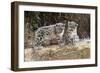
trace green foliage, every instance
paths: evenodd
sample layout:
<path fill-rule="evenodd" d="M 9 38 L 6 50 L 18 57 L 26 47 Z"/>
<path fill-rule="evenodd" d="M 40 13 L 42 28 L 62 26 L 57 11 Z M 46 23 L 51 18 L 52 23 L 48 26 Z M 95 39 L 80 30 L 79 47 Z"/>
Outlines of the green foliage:
<path fill-rule="evenodd" d="M 29 29 L 32 31 L 36 30 L 38 27 L 40 23 L 40 20 L 38 18 L 38 12 L 35 12 L 25 11 L 24 15 L 25 17 L 25 24 L 28 23 L 29 23 Z"/>
<path fill-rule="evenodd" d="M 38 23 L 35 17 L 31 17 L 30 25 L 30 29 L 33 31 L 37 29 L 38 27 Z"/>

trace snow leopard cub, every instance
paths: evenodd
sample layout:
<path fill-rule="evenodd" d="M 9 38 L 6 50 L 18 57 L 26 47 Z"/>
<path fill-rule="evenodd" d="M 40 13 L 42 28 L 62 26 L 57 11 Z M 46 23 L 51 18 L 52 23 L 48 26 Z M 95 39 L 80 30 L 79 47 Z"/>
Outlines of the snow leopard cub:
<path fill-rule="evenodd" d="M 67 33 L 65 33 L 63 38 L 65 39 L 66 44 L 74 44 L 79 41 L 79 37 L 77 31 L 78 33 L 78 29 L 76 28 L 78 28 L 78 24 L 74 21 L 68 21 L 68 26 L 66 32 Z"/>
<path fill-rule="evenodd" d="M 60 34 L 64 31 L 65 27 L 65 24 L 61 23 L 55 23 L 57 24 L 46 26 L 44 26 L 37 29 L 35 33 L 34 47 L 35 48 L 44 48 L 42 47 L 47 46 L 51 44 L 59 44 L 59 40 L 62 38 L 60 37 L 64 34 Z"/>

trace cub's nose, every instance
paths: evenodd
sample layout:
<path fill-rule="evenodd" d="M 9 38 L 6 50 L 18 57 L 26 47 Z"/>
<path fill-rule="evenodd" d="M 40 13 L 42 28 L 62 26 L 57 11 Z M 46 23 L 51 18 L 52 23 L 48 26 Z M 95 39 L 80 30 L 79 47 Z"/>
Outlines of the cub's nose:
<path fill-rule="evenodd" d="M 74 28 L 70 28 L 67 30 L 72 31 L 73 31 Z"/>

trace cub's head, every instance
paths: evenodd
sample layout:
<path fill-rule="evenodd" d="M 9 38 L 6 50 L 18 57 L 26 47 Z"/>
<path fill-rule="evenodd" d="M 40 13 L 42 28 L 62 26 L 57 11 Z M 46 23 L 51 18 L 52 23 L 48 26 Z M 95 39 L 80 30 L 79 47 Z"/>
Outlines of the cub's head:
<path fill-rule="evenodd" d="M 71 31 L 75 31 L 73 30 L 77 29 L 78 25 L 76 22 L 72 21 L 68 21 L 68 30 Z"/>
<path fill-rule="evenodd" d="M 56 23 L 55 25 L 56 33 L 58 33 L 58 34 L 62 32 L 65 28 L 65 24 L 61 23 Z"/>

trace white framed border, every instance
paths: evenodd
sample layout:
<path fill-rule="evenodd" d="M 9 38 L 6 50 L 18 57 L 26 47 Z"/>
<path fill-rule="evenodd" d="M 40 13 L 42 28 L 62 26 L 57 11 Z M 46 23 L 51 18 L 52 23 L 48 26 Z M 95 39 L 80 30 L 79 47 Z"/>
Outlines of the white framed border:
<path fill-rule="evenodd" d="M 61 7 L 57 7 L 43 6 L 38 6 L 32 5 L 34 6 L 28 5 L 20 5 L 18 6 L 19 12 L 18 11 L 19 15 L 19 19 L 18 17 L 19 21 L 18 19 L 19 23 L 18 22 L 19 26 L 19 30 L 18 33 L 19 31 L 19 36 L 17 37 L 19 37 L 18 41 L 19 39 L 18 46 L 19 44 L 18 49 L 19 54 L 18 52 L 18 58 L 19 68 L 28 68 L 43 67 L 58 66 L 62 66 L 66 65 L 70 66 L 71 65 L 78 65 L 91 64 L 95 64 L 95 45 L 97 45 L 93 42 L 95 42 L 95 34 L 94 36 L 95 32 L 95 16 L 96 12 L 95 14 L 95 9 L 91 9 L 73 8 L 66 7 L 66 8 Z M 70 13 L 77 13 L 90 14 L 91 18 L 90 17 L 91 29 L 91 46 L 90 57 L 91 55 L 90 59 L 86 59 L 74 60 L 63 60 L 59 61 L 61 60 L 57 61 L 40 61 L 28 62 L 24 62 L 24 11 L 33 11 L 48 12 L 55 12 Z"/>

